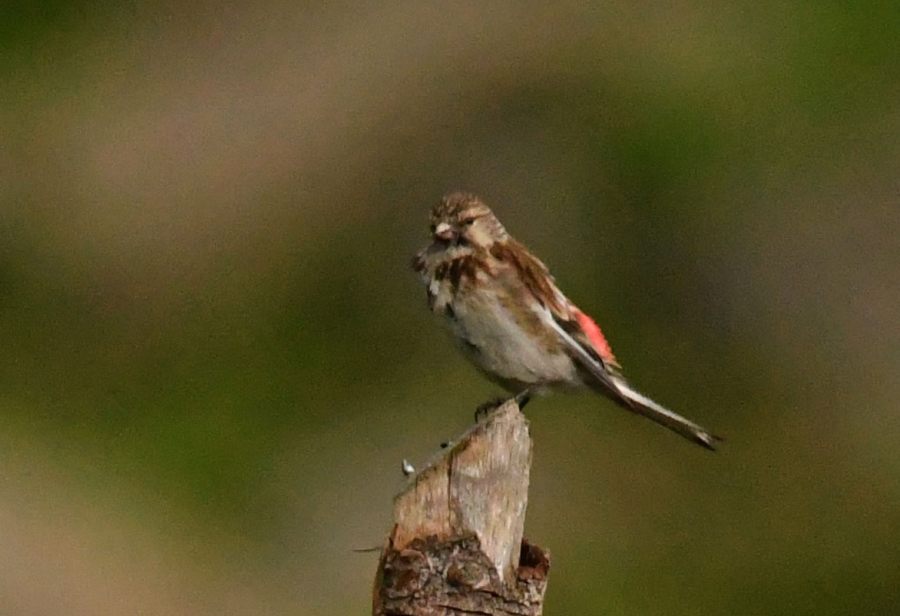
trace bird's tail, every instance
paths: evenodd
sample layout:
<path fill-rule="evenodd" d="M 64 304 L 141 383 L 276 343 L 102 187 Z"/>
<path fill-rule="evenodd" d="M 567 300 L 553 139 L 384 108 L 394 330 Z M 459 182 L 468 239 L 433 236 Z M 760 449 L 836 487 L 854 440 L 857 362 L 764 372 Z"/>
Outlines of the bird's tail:
<path fill-rule="evenodd" d="M 637 392 L 622 380 L 617 378 L 615 384 L 623 398 L 620 402 L 627 408 L 710 450 L 716 450 L 716 443 L 722 439 L 696 424 Z"/>

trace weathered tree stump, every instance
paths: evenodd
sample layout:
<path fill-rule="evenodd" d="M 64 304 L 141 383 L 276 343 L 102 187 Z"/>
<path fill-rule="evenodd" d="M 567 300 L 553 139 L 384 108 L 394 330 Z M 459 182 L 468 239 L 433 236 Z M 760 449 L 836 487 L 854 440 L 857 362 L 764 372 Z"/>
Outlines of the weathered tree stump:
<path fill-rule="evenodd" d="M 508 401 L 470 429 L 456 442 L 449 445 L 440 457 L 415 477 L 394 502 L 394 527 L 382 551 L 374 587 L 373 614 L 377 616 L 452 616 L 477 614 L 487 616 L 536 616 L 541 614 L 550 558 L 546 552 L 523 539 L 532 448 L 527 421 L 514 401 Z"/>

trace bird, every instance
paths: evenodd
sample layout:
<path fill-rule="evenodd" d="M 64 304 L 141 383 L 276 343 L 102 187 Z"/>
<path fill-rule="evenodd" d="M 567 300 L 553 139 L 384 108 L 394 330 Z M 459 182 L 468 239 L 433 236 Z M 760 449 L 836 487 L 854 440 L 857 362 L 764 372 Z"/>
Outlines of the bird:
<path fill-rule="evenodd" d="M 487 378 L 514 395 L 522 408 L 532 395 L 544 395 L 552 392 L 588 389 L 605 396 L 627 410 L 647 418 L 709 450 L 715 450 L 720 437 L 638 392 L 628 381 L 605 336 L 596 322 L 562 293 L 546 265 L 510 235 L 486 203 L 478 195 L 456 191 L 443 197 L 430 211 L 431 243 L 415 255 L 411 265 L 425 287 L 428 307 L 447 326 L 461 351 Z"/>

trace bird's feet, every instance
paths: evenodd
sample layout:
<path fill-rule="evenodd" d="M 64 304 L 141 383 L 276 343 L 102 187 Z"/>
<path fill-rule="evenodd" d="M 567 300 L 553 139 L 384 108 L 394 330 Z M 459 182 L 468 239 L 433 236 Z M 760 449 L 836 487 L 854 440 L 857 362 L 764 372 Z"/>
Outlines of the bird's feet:
<path fill-rule="evenodd" d="M 479 405 L 476 409 L 474 417 L 476 422 L 481 422 L 507 401 L 505 398 L 494 398 Z"/>
<path fill-rule="evenodd" d="M 511 398 L 494 398 L 480 405 L 476 408 L 475 417 L 476 422 L 482 421 L 498 408 L 510 400 L 514 400 L 521 411 L 531 399 L 531 393 L 529 389 L 525 389 Z"/>
<path fill-rule="evenodd" d="M 517 394 L 513 397 L 519 408 L 521 412 L 531 399 L 531 390 L 527 388 Z"/>

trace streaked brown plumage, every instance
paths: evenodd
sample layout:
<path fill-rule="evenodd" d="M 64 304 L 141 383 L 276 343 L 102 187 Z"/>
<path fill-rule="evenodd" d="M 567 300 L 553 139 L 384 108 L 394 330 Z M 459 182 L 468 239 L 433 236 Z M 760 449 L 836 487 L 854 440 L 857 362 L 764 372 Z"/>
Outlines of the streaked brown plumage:
<path fill-rule="evenodd" d="M 711 450 L 717 438 L 706 430 L 638 393 L 626 381 L 607 341 L 598 326 L 560 291 L 546 266 L 508 233 L 486 204 L 477 197 L 466 193 L 454 193 L 445 197 L 433 208 L 431 216 L 432 243 L 415 256 L 413 266 L 425 285 L 430 309 L 447 324 L 465 355 L 488 377 L 513 393 L 528 391 L 538 393 L 554 390 L 588 387 L 606 396 L 627 409 L 642 415 Z"/>

